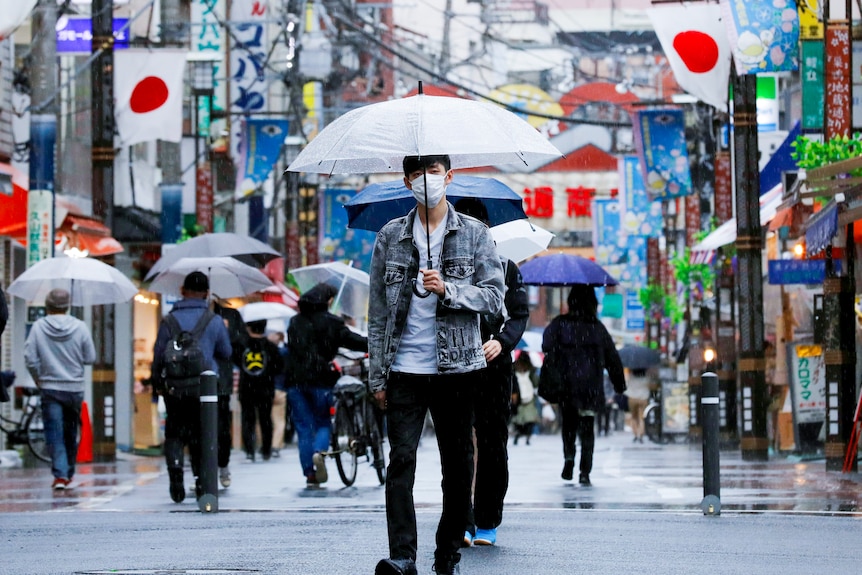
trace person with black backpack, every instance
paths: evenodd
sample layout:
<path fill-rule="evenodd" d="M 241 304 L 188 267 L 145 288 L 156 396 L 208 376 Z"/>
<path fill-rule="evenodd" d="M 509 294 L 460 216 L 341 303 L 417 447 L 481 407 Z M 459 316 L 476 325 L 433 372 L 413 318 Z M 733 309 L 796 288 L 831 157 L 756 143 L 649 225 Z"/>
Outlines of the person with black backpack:
<path fill-rule="evenodd" d="M 265 337 L 266 319 L 246 323 L 247 334 L 234 349 L 234 362 L 239 368 L 239 399 L 241 406 L 242 441 L 247 461 L 254 462 L 256 440 L 255 433 L 256 425 L 260 424 L 261 454 L 264 461 L 268 461 L 272 455 L 273 425 L 271 414 L 275 390 L 275 377 L 283 372 L 283 361 L 278 346 Z"/>
<path fill-rule="evenodd" d="M 208 308 L 209 282 L 206 275 L 197 271 L 186 275 L 181 290 L 182 299 L 174 304 L 173 309 L 161 322 L 154 347 L 151 376 L 157 392 L 163 396 L 166 408 L 165 437 L 164 449 L 170 484 L 169 492 L 173 501 L 179 503 L 185 499 L 185 489 L 183 481 L 183 448 L 188 445 L 191 460 L 192 472 L 195 477 L 195 492 L 198 497 L 202 493 L 198 481 L 201 459 L 200 430 L 200 374 L 205 370 L 219 371 L 217 360 L 230 359 L 232 350 L 227 330 L 222 320 Z"/>

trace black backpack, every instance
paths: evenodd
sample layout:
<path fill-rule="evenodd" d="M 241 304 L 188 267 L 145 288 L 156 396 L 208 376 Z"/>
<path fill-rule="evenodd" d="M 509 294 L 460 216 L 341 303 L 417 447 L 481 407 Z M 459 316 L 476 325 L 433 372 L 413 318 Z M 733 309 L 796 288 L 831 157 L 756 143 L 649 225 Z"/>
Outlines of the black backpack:
<path fill-rule="evenodd" d="M 167 393 L 176 397 L 200 397 L 200 374 L 210 368 L 198 341 L 215 314 L 207 309 L 198 320 L 191 332 L 182 329 L 176 318 L 171 313 L 166 316 L 165 321 L 169 329 L 170 337 L 162 356 L 161 379 Z"/>

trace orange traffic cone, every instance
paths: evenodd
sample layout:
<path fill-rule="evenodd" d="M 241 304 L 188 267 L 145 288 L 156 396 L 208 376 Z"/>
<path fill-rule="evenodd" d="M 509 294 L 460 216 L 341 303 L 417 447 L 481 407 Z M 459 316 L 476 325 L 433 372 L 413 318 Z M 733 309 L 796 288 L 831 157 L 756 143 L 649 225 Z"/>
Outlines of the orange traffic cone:
<path fill-rule="evenodd" d="M 87 403 L 83 401 L 81 415 L 81 426 L 80 443 L 78 448 L 76 462 L 79 463 L 88 463 L 93 461 L 93 436 L 89 412 Z"/>

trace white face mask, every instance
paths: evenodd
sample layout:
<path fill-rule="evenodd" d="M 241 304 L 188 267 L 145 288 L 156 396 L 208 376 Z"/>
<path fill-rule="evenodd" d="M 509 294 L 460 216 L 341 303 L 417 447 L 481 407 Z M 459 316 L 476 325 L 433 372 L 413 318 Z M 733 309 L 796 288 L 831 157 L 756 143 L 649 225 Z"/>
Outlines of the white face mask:
<path fill-rule="evenodd" d="M 413 195 L 417 202 L 426 206 L 425 182 L 427 178 L 427 207 L 434 208 L 440 203 L 446 192 L 445 175 L 429 174 L 419 175 L 419 176 L 411 182 Z"/>

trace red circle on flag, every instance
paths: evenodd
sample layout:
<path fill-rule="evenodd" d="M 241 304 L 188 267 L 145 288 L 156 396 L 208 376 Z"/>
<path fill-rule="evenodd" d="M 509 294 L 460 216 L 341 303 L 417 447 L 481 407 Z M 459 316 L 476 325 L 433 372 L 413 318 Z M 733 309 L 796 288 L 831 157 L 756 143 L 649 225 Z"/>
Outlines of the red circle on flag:
<path fill-rule="evenodd" d="M 134 88 L 130 100 L 130 107 L 133 112 L 141 114 L 150 112 L 162 106 L 168 100 L 169 92 L 167 85 L 162 79 L 155 76 L 148 76 L 141 80 Z"/>
<path fill-rule="evenodd" d="M 694 73 L 703 73 L 711 71 L 718 62 L 719 52 L 718 45 L 712 37 L 702 32 L 692 30 L 678 33 L 674 38 L 672 45 L 688 69 Z"/>

